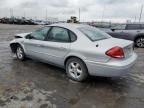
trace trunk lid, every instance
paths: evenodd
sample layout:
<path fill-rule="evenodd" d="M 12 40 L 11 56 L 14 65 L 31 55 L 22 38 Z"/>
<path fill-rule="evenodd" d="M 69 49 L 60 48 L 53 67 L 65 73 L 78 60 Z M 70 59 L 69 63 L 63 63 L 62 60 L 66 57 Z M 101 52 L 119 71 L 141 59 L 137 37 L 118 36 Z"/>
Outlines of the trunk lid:
<path fill-rule="evenodd" d="M 94 42 L 96 46 L 98 44 L 100 49 L 101 48 L 102 48 L 104 52 L 104 53 L 108 50 L 114 47 L 121 47 L 123 49 L 125 57 L 130 57 L 132 55 L 133 51 L 133 42 L 128 40 L 113 38 L 108 38 L 110 39 L 99 40 L 101 41 L 96 41 Z"/>

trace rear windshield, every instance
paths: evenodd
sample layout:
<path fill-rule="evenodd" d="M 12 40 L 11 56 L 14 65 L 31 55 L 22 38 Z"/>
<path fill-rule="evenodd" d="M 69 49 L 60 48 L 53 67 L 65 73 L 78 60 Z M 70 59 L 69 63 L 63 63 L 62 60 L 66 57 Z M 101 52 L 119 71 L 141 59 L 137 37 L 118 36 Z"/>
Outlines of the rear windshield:
<path fill-rule="evenodd" d="M 111 37 L 111 36 L 104 32 L 97 29 L 93 27 L 85 26 L 87 27 L 82 27 L 78 28 L 78 30 L 88 37 L 91 41 L 96 41 L 106 39 Z"/>

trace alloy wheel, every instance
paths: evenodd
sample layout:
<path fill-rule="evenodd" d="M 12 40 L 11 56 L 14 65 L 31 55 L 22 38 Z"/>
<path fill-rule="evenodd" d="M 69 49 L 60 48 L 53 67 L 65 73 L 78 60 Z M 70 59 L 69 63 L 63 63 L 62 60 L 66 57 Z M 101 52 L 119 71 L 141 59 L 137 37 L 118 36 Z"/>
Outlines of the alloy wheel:
<path fill-rule="evenodd" d="M 144 38 L 138 38 L 136 41 L 136 45 L 141 48 L 144 47 Z"/>
<path fill-rule="evenodd" d="M 82 69 L 79 63 L 75 62 L 71 62 L 69 65 L 68 70 L 71 76 L 76 79 L 80 77 L 82 73 Z"/>
<path fill-rule="evenodd" d="M 22 59 L 23 57 L 23 51 L 21 47 L 18 47 L 17 50 L 17 55 L 18 59 Z"/>

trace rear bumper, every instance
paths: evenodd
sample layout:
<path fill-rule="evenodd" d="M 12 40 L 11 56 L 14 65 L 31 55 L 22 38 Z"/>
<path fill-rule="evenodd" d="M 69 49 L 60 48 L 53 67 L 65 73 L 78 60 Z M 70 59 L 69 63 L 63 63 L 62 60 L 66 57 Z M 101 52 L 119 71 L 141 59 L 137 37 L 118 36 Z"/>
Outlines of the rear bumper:
<path fill-rule="evenodd" d="M 133 53 L 134 54 L 130 57 L 128 59 L 119 61 L 117 59 L 116 61 L 114 60 L 111 61 L 111 59 L 109 62 L 105 63 L 101 63 L 89 61 L 85 61 L 90 75 L 97 76 L 112 77 L 116 77 L 124 75 L 128 73 L 133 65 L 134 65 L 137 58 L 137 54 Z"/>

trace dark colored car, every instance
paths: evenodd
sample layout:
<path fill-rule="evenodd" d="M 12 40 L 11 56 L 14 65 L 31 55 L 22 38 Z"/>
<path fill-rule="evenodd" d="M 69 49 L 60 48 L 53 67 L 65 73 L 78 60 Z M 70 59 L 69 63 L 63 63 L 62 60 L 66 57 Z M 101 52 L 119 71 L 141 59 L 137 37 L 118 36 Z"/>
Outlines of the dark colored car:
<path fill-rule="evenodd" d="M 138 24 L 134 23 L 129 23 L 131 24 L 123 24 L 113 27 L 112 27 L 110 31 L 108 31 L 106 32 L 112 36 L 112 37 L 124 39 L 130 40 L 134 41 L 136 47 L 144 48 L 144 24 L 136 23 Z"/>

